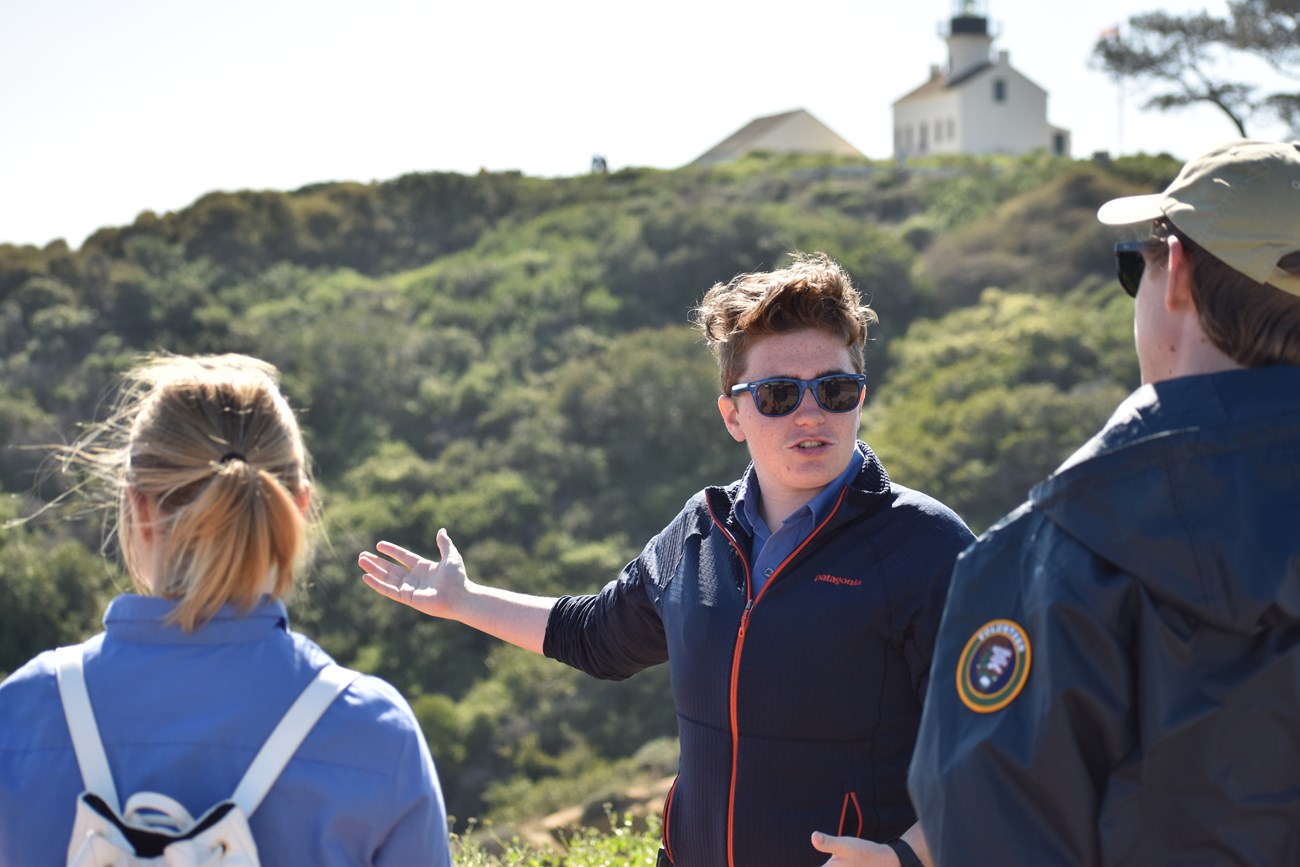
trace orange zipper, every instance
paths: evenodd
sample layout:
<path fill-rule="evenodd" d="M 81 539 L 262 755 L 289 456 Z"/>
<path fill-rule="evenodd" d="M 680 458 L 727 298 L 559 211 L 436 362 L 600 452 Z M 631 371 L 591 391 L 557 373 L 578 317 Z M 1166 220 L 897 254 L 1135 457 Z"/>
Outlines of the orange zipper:
<path fill-rule="evenodd" d="M 861 808 L 855 792 L 850 791 L 845 795 L 843 804 L 841 817 L 837 836 L 846 836 L 861 837 L 863 828 L 863 817 Z M 850 805 L 852 805 L 857 817 L 857 830 L 849 834 L 846 826 L 846 822 Z"/>
<path fill-rule="evenodd" d="M 734 649 L 729 688 L 729 704 L 732 750 L 727 819 L 727 867 L 734 867 L 734 828 L 736 781 L 738 770 L 739 731 L 737 702 L 739 666 L 746 632 L 753 607 L 774 581 L 777 576 L 819 533 L 837 512 L 849 488 L 846 484 L 841 490 L 835 504 L 826 517 L 795 550 L 790 553 L 769 575 L 756 597 L 752 592 L 752 577 L 749 564 L 740 546 L 713 513 L 711 504 L 707 504 L 712 521 L 726 537 L 739 556 L 745 571 L 747 603 L 741 619 Z"/>
<path fill-rule="evenodd" d="M 661 830 L 663 847 L 667 855 L 670 862 L 675 862 L 669 838 L 669 829 L 671 806 L 676 789 L 680 779 L 680 774 L 674 780 L 672 785 L 666 796 L 663 811 L 662 826 Z"/>

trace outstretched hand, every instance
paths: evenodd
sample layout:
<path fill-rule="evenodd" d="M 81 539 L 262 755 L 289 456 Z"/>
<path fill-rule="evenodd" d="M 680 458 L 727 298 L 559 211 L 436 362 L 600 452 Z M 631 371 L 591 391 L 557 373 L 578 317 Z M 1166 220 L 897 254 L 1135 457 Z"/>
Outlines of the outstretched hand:
<path fill-rule="evenodd" d="M 376 547 L 378 554 L 366 551 L 359 554 L 358 563 L 363 571 L 363 581 L 377 592 L 431 616 L 448 618 L 453 616 L 458 599 L 465 593 L 467 582 L 463 561 L 445 529 L 440 529 L 436 537 L 441 559 L 434 561 L 387 541 L 380 541 Z"/>
<path fill-rule="evenodd" d="M 816 850 L 832 856 L 822 867 L 898 867 L 899 863 L 898 858 L 890 847 L 859 838 L 834 836 L 815 831 L 812 835 L 812 845 Z"/>

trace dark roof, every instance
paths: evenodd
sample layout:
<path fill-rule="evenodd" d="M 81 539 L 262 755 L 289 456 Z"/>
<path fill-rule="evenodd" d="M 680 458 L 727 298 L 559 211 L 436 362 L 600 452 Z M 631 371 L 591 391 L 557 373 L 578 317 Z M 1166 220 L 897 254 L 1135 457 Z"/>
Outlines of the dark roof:
<path fill-rule="evenodd" d="M 956 87 L 973 78 L 993 66 L 993 62 L 986 62 L 972 68 L 955 77 L 948 80 L 947 85 L 949 88 Z"/>
<path fill-rule="evenodd" d="M 993 62 L 985 62 L 951 78 L 945 75 L 935 76 L 920 86 L 896 100 L 894 105 L 919 97 L 934 94 L 960 86 L 993 66 Z"/>

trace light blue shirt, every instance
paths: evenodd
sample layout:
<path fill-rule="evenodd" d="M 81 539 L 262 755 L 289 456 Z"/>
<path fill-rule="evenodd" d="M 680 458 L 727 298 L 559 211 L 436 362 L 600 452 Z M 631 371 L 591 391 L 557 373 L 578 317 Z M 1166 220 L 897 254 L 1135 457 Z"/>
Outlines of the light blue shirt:
<path fill-rule="evenodd" d="M 145 789 L 175 798 L 195 817 L 231 795 L 252 758 L 291 703 L 330 658 L 318 645 L 288 629 L 288 614 L 280 601 L 266 602 L 244 615 L 228 605 L 209 623 L 189 635 L 163 621 L 175 603 L 164 599 L 127 595 L 113 600 L 104 616 L 105 632 L 85 642 L 85 674 L 91 702 L 120 800 Z M 392 686 L 373 676 L 361 676 L 333 702 L 309 734 L 249 822 L 263 865 L 450 865 L 444 802 L 432 757 L 411 708 Z M 64 865 L 76 800 L 83 787 L 59 697 L 52 652 L 44 652 L 0 683 L 0 865 Z"/>
<path fill-rule="evenodd" d="M 847 466 L 838 477 L 827 485 L 815 496 L 785 519 L 775 532 L 771 531 L 761 513 L 761 489 L 752 463 L 742 481 L 736 504 L 736 516 L 741 525 L 753 538 L 751 557 L 751 574 L 755 596 L 780 564 L 803 543 L 818 525 L 830 514 L 844 486 L 850 483 L 860 471 L 864 461 L 862 453 L 855 448 Z"/>

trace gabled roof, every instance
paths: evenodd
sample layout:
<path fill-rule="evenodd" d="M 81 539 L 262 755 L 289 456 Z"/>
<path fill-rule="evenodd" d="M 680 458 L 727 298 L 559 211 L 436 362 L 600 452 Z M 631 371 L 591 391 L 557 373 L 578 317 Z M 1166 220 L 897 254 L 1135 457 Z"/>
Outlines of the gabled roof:
<path fill-rule="evenodd" d="M 755 119 L 694 160 L 693 165 L 709 164 L 735 160 L 754 150 L 772 150 L 780 152 L 821 152 L 862 156 L 861 152 L 804 109 L 790 111 Z M 793 146 L 779 140 L 782 135 L 791 134 L 800 127 L 804 144 Z"/>
<path fill-rule="evenodd" d="M 896 105 L 919 98 L 938 94 L 959 87 L 988 69 L 992 68 L 994 64 L 990 62 L 986 62 L 965 71 L 957 76 L 951 78 L 942 74 L 934 76 L 925 83 L 896 100 L 893 104 Z"/>
<path fill-rule="evenodd" d="M 959 87 L 967 81 L 974 78 L 983 72 L 992 68 L 994 64 L 988 61 L 971 68 L 960 74 L 948 80 L 947 87 L 952 88 Z"/>

